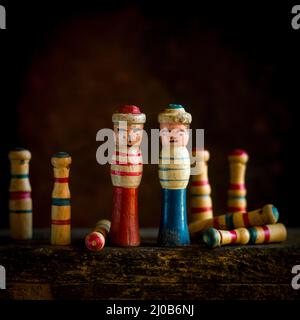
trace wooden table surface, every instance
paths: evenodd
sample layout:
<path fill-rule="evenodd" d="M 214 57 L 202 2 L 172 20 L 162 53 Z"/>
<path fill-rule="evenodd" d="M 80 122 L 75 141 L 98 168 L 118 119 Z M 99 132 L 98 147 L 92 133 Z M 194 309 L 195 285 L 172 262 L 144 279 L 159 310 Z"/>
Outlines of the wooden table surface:
<path fill-rule="evenodd" d="M 89 252 L 85 247 L 83 240 L 89 229 L 75 229 L 72 234 L 73 242 L 72 246 L 49 246 L 50 230 L 35 230 L 34 240 L 20 243 L 12 242 L 8 237 L 8 231 L 0 231 L 0 264 L 6 268 L 6 290 L 0 290 L 0 299 L 99 299 L 103 300 L 114 299 L 173 299 L 180 300 L 251 299 L 259 300 L 278 299 L 300 299 L 300 290 L 292 289 L 291 282 L 294 276 L 291 272 L 293 265 L 300 265 L 300 229 L 289 229 L 287 242 L 280 244 L 237 246 L 230 246 L 213 249 L 209 249 L 199 242 L 187 247 L 173 248 L 161 248 L 156 246 L 155 241 L 157 230 L 151 229 L 141 230 L 142 242 L 141 247 L 121 248 L 108 246 L 98 253 Z"/>

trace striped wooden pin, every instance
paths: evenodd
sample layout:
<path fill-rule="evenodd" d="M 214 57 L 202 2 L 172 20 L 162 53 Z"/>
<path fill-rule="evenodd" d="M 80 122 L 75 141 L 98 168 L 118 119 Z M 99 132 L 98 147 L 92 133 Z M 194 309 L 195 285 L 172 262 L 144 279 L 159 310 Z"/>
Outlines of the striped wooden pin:
<path fill-rule="evenodd" d="M 71 242 L 71 205 L 70 201 L 69 178 L 69 167 L 72 161 L 72 160 L 69 154 L 65 152 L 60 152 L 53 155 L 51 159 L 51 162 L 54 168 L 54 186 L 52 194 L 51 229 L 51 244 L 56 245 L 69 245 Z"/>
<path fill-rule="evenodd" d="M 106 219 L 102 219 L 97 222 L 95 227 L 92 232 L 87 235 L 85 239 L 85 243 L 87 248 L 92 251 L 99 251 L 103 249 L 105 245 L 106 240 L 110 230 L 111 225 L 110 221 Z"/>
<path fill-rule="evenodd" d="M 198 150 L 194 149 L 192 153 L 196 160 L 195 168 L 193 168 L 196 174 L 191 176 L 191 203 L 190 220 L 191 222 L 204 220 L 213 218 L 212 201 L 210 194 L 211 194 L 211 188 L 209 183 L 208 174 L 208 169 L 207 162 L 210 156 L 208 150 Z"/>
<path fill-rule="evenodd" d="M 114 125 L 114 129 L 116 141 L 115 150 L 112 157 L 111 168 L 111 176 L 113 187 L 113 204 L 110 234 L 110 244 L 113 246 L 138 246 L 140 242 L 138 210 L 138 188 L 140 184 L 142 176 L 143 164 L 142 155 L 140 145 L 142 141 L 143 127 L 147 117 L 141 112 L 139 107 L 131 105 L 125 105 L 119 109 L 119 111 L 113 114 L 112 118 Z"/>
<path fill-rule="evenodd" d="M 31 158 L 31 154 L 27 149 L 17 148 L 9 153 L 9 156 L 11 168 L 11 177 L 9 190 L 10 196 L 9 200 L 10 222 L 10 233 L 12 238 L 19 240 L 32 239 L 32 208 L 31 187 L 29 179 L 29 162 Z"/>
<path fill-rule="evenodd" d="M 257 226 L 250 228 L 249 227 L 250 239 L 250 244 L 258 244 L 267 243 L 282 242 L 286 240 L 287 236 L 287 231 L 285 227 L 282 223 L 276 223 L 276 224 Z"/>
<path fill-rule="evenodd" d="M 269 204 L 260 209 L 247 212 L 237 212 L 229 214 L 222 215 L 216 216 L 212 219 L 205 220 L 201 221 L 196 221 L 190 224 L 189 227 L 190 233 L 193 234 L 204 230 L 210 227 L 223 230 L 230 230 L 241 227 L 245 227 L 258 226 L 268 224 L 274 224 L 278 221 L 279 217 L 279 213 L 276 207 L 270 204 Z"/>
<path fill-rule="evenodd" d="M 243 150 L 236 149 L 231 152 L 228 156 L 230 167 L 230 185 L 228 191 L 228 206 L 227 213 L 236 212 L 245 212 L 247 209 L 246 193 L 247 193 L 245 185 L 245 178 L 246 164 L 248 160 L 248 154 Z"/>
<path fill-rule="evenodd" d="M 191 115 L 180 105 L 170 104 L 163 112 L 159 114 L 158 120 L 160 124 L 160 131 L 162 146 L 159 162 L 159 177 L 162 190 L 162 209 L 158 240 L 159 245 L 164 246 L 180 246 L 190 244 L 190 239 L 187 221 L 186 196 L 186 188 L 188 184 L 190 175 L 190 159 L 188 151 L 186 147 L 189 137 L 189 125 L 191 122 Z"/>
<path fill-rule="evenodd" d="M 207 246 L 211 248 L 218 247 L 226 245 L 235 244 L 246 244 L 249 242 L 250 236 L 249 231 L 245 228 L 239 228 L 232 230 L 219 230 L 212 227 L 203 232 L 203 240 L 207 245 Z"/>

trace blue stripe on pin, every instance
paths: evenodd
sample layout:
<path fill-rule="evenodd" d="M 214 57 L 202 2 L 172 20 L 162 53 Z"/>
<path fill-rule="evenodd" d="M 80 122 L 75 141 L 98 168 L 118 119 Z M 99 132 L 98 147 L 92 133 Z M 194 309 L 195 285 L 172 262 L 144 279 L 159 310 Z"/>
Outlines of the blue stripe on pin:
<path fill-rule="evenodd" d="M 229 215 L 228 213 L 225 217 L 225 220 L 227 228 L 230 230 L 234 229 L 233 219 L 233 215 L 231 212 Z"/>
<path fill-rule="evenodd" d="M 255 227 L 250 228 L 248 229 L 250 236 L 250 238 L 249 243 L 251 244 L 255 244 L 257 239 L 257 231 Z"/>
<path fill-rule="evenodd" d="M 32 210 L 10 210 L 10 213 L 19 214 L 27 214 L 32 213 Z"/>
<path fill-rule="evenodd" d="M 247 198 L 244 196 L 239 196 L 231 195 L 230 194 L 229 199 L 234 200 L 244 200 Z"/>
<path fill-rule="evenodd" d="M 12 177 L 10 178 L 18 179 L 29 178 L 29 174 L 14 174 L 10 176 Z"/>
<path fill-rule="evenodd" d="M 71 198 L 52 198 L 52 205 L 57 206 L 69 206 L 71 204 L 70 199 Z"/>

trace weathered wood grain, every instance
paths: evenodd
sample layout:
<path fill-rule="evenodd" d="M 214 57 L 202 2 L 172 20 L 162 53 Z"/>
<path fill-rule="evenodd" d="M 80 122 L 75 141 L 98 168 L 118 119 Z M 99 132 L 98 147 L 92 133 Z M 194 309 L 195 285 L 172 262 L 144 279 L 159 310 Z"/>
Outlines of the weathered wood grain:
<path fill-rule="evenodd" d="M 15 244 L 4 237 L 0 237 L 0 264 L 5 266 L 7 275 L 7 290 L 0 290 L 0 298 L 7 299 L 166 299 L 300 299 L 300 290 L 294 290 L 291 286 L 292 275 L 291 270 L 293 266 L 300 263 L 300 230 L 290 229 L 288 233 L 288 239 L 286 243 L 250 246 L 234 246 L 208 249 L 202 244 L 195 243 L 189 247 L 169 248 L 162 248 L 155 245 L 152 238 L 142 233 L 143 246 L 130 248 L 106 247 L 101 252 L 89 252 L 84 245 L 85 230 L 77 230 L 73 238 L 73 246 L 53 247 L 44 240 L 36 240 Z"/>

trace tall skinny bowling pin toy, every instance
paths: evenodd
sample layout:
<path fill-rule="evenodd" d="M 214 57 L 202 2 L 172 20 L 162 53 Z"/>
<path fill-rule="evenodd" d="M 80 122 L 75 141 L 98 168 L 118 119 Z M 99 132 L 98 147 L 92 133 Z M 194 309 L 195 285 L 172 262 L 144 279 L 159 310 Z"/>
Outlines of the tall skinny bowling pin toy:
<path fill-rule="evenodd" d="M 191 222 L 204 220 L 213 218 L 212 203 L 210 192 L 211 194 L 211 189 L 208 178 L 208 169 L 207 162 L 209 159 L 209 153 L 207 150 L 193 149 L 193 155 L 196 160 L 196 164 L 194 168 L 193 168 L 196 174 L 191 176 L 191 209 L 190 220 Z"/>
<path fill-rule="evenodd" d="M 29 162 L 31 158 L 31 153 L 27 150 L 19 148 L 9 152 L 9 157 L 11 165 L 11 178 L 9 190 L 10 194 L 9 204 L 10 218 L 10 232 L 13 239 L 19 240 L 32 239 L 32 210 L 31 187 L 29 179 Z"/>
<path fill-rule="evenodd" d="M 51 244 L 56 245 L 69 245 L 71 242 L 71 206 L 70 201 L 69 178 L 69 167 L 71 163 L 71 158 L 69 154 L 65 152 L 60 152 L 52 156 L 51 161 L 54 171 L 54 186 L 52 194 L 51 231 Z"/>
<path fill-rule="evenodd" d="M 111 176 L 113 187 L 113 206 L 111 222 L 110 237 L 110 244 L 113 246 L 138 246 L 140 242 L 138 211 L 138 188 L 141 182 L 143 165 L 142 160 L 142 156 L 140 146 L 142 140 L 143 128 L 146 118 L 145 114 L 141 113 L 140 108 L 132 105 L 125 105 L 119 109 L 119 111 L 113 114 L 112 119 L 114 125 L 115 139 L 115 150 L 112 157 L 111 170 Z"/>
<path fill-rule="evenodd" d="M 158 240 L 159 245 L 164 246 L 180 246 L 190 244 L 190 239 L 187 221 L 186 196 L 186 189 L 190 175 L 190 160 L 189 153 L 186 147 L 189 139 L 189 125 L 192 120 L 191 115 L 180 105 L 170 104 L 163 112 L 159 114 L 158 119 L 160 126 L 160 132 L 162 145 L 162 149 L 160 153 L 159 168 L 159 177 L 162 190 L 162 206 L 161 219 Z"/>
<path fill-rule="evenodd" d="M 228 156 L 229 163 L 230 167 L 230 184 L 228 192 L 228 206 L 227 213 L 236 212 L 247 212 L 246 190 L 245 183 L 245 178 L 246 164 L 248 160 L 248 154 L 243 150 L 236 149 L 231 152 Z"/>
<path fill-rule="evenodd" d="M 94 251 L 99 251 L 103 249 L 105 245 L 106 239 L 110 230 L 111 223 L 110 221 L 106 219 L 102 219 L 97 222 L 96 226 L 93 231 L 86 236 L 85 241 L 86 246 L 89 250 Z"/>

